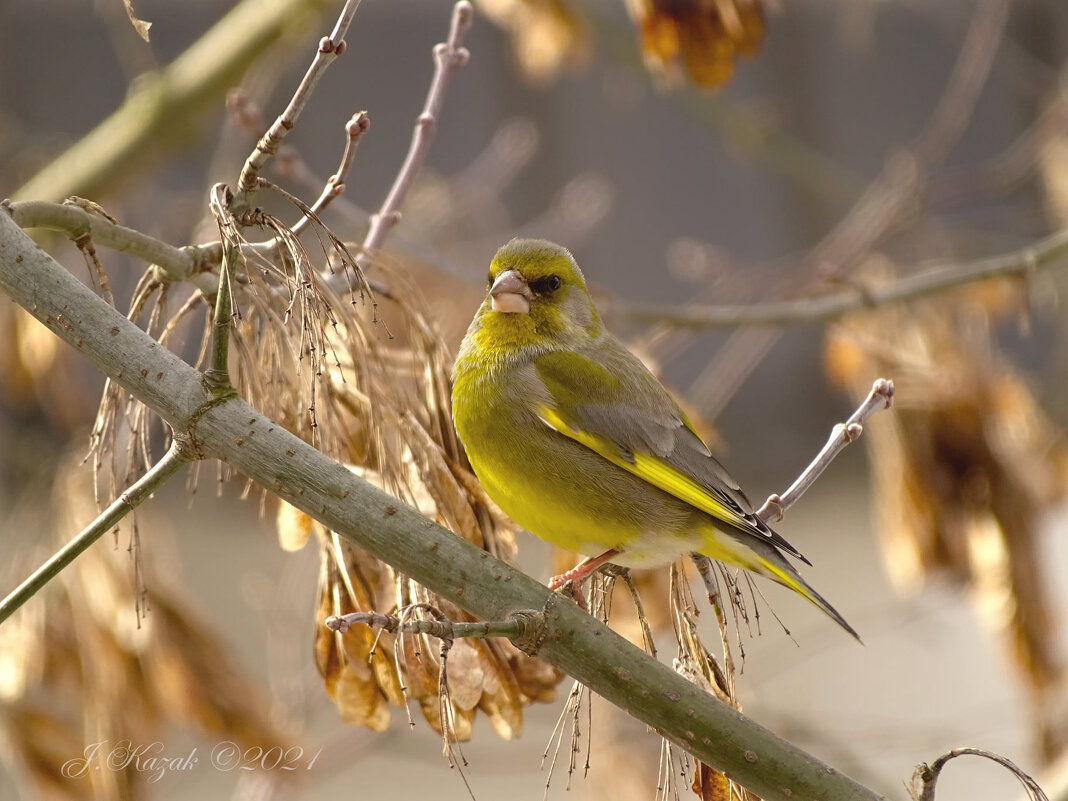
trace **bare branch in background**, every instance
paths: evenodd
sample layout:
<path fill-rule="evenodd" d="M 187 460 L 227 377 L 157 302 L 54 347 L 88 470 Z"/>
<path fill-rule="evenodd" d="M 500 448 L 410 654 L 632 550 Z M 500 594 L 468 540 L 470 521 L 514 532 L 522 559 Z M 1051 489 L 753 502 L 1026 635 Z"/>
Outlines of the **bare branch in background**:
<path fill-rule="evenodd" d="M 792 271 L 776 290 L 777 295 L 797 294 L 817 277 L 822 281 L 846 275 L 918 200 L 930 168 L 954 147 L 974 109 L 980 88 L 985 85 L 1003 32 L 1010 3 L 1006 0 L 985 0 L 977 5 L 954 68 L 928 123 L 911 146 L 889 155 L 882 170 L 835 227 L 803 259 L 800 268 Z M 736 331 L 691 386 L 690 394 L 702 398 L 702 412 L 714 419 L 781 337 L 781 331 L 772 327 Z"/>
<path fill-rule="evenodd" d="M 455 73 L 467 63 L 470 54 L 462 45 L 473 21 L 473 10 L 468 0 L 462 0 L 454 6 L 447 40 L 434 47 L 435 70 L 423 109 L 416 122 L 409 150 L 388 194 L 380 209 L 370 218 L 370 226 L 363 243 L 364 254 L 358 258 L 361 267 L 366 269 L 367 254 L 372 254 L 380 249 L 387 234 L 400 220 L 400 208 L 421 169 L 433 140 L 447 90 Z"/>
<path fill-rule="evenodd" d="M 11 194 L 12 199 L 59 202 L 73 194 L 101 200 L 129 174 L 128 164 L 158 152 L 176 132 L 187 130 L 212 109 L 215 100 L 244 73 L 250 63 L 293 29 L 294 19 L 299 19 L 298 9 L 322 10 L 333 5 L 332 0 L 243 0 L 184 52 L 157 74 L 145 75 L 128 94 L 122 106 Z"/>
<path fill-rule="evenodd" d="M 616 299 L 608 305 L 608 313 L 636 322 L 663 323 L 682 328 L 735 328 L 745 326 L 784 326 L 828 321 L 850 313 L 915 300 L 986 280 L 1001 278 L 1027 279 L 1040 271 L 1058 269 L 1068 266 L 1068 229 L 1014 252 L 916 273 L 891 280 L 881 285 L 862 286 L 826 296 L 740 306 L 660 305 L 632 303 Z"/>

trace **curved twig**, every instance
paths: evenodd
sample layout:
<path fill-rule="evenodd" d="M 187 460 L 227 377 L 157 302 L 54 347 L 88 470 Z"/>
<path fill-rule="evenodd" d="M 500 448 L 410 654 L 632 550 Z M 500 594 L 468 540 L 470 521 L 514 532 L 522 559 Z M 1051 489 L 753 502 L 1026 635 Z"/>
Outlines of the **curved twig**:
<path fill-rule="evenodd" d="M 950 760 L 963 755 L 979 756 L 994 761 L 1014 774 L 1024 787 L 1028 797 L 1034 801 L 1048 801 L 1046 794 L 1034 779 L 1010 760 L 997 754 L 979 748 L 957 748 L 948 752 L 929 764 L 923 763 L 917 766 L 912 777 L 910 790 L 914 801 L 934 801 L 934 796 L 936 784 L 942 770 Z"/>

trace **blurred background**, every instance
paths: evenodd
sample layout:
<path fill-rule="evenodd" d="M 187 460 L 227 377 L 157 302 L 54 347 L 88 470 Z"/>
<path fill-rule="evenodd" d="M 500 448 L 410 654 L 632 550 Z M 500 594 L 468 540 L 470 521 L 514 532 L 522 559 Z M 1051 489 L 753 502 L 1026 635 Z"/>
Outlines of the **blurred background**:
<path fill-rule="evenodd" d="M 914 766 L 959 745 L 986 748 L 1009 757 L 1053 790 L 1068 734 L 1064 670 L 1068 461 L 1063 257 L 1027 261 L 1025 252 L 1068 226 L 1068 5 L 1053 0 L 928 3 L 905 0 L 666 3 L 640 0 L 481 0 L 466 45 L 472 57 L 451 84 L 428 160 L 372 277 L 416 288 L 446 353 L 457 345 L 481 297 L 489 258 L 512 235 L 548 237 L 572 249 L 608 321 L 680 396 L 754 502 L 785 489 L 880 375 L 895 380 L 898 396 L 777 527 L 814 563 L 804 573 L 865 638 L 861 648 L 802 602 L 764 583 L 759 626 L 742 626 L 738 698 L 746 714 L 873 788 L 899 799 Z M 194 489 L 175 481 L 0 630 L 1 799 L 107 797 L 317 798 L 334 791 L 358 797 L 468 796 L 428 723 L 397 708 L 369 728 L 343 724 L 316 668 L 314 638 L 320 551 L 279 549 L 275 505 L 204 463 Z M 244 43 L 241 26 L 185 62 L 183 54 L 239 4 L 209 0 L 136 0 L 136 15 L 152 23 L 150 44 L 137 37 L 120 0 L 0 0 L 0 194 L 21 200 L 89 197 L 122 223 L 177 246 L 219 238 L 205 201 L 214 182 L 233 183 L 256 138 L 286 103 L 341 4 L 322 1 L 260 3 L 259 16 L 282 14 L 283 26 L 182 106 L 167 104 L 186 84 Z M 364 0 L 346 39 L 348 49 L 324 77 L 268 176 L 310 203 L 340 160 L 346 120 L 365 108 L 371 120 L 342 195 L 322 218 L 339 237 L 359 241 L 397 174 L 433 73 L 431 50 L 448 32 L 450 2 Z M 12 587 L 95 515 L 86 452 L 104 380 L 9 303 L 0 314 L 0 518 L 3 588 Z M 1017 253 L 1014 276 L 895 306 L 785 326 L 680 328 L 661 313 L 688 304 L 748 306 L 884 287 L 904 276 Z M 542 798 L 548 774 L 540 763 L 570 683 L 560 683 L 555 700 L 525 706 L 519 740 L 506 742 L 476 716 L 463 770 L 476 797 Z M 582 798 L 654 798 L 659 740 L 596 700 L 591 771 L 571 778 L 570 793 Z M 63 777 L 57 769 L 94 743 L 128 738 L 201 759 L 193 769 L 124 778 Z M 1019 791 L 1008 773 L 978 760 L 950 765 L 938 798 L 1008 799 Z M 152 117 L 151 132 L 78 157 L 101 168 L 55 159 L 119 108 Z M 215 746 L 301 747 L 299 772 L 211 766 Z M 126 310 L 145 265 L 116 253 L 101 253 L 117 306 Z M 560 558 L 521 532 L 517 563 L 546 579 Z M 40 241 L 87 283 L 85 259 L 56 236 Z M 547 795 L 564 797 L 567 740 Z M 195 360 L 197 337 L 169 345 Z M 400 312 L 384 301 L 379 312 L 395 330 Z M 711 614 L 701 620 L 707 642 L 718 642 Z M 287 220 L 294 212 L 262 201 Z"/>

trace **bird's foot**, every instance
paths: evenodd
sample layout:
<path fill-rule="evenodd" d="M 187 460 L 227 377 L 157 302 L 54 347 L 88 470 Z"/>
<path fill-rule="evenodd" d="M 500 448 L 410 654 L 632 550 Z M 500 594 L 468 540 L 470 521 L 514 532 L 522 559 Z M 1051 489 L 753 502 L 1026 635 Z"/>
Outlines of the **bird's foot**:
<path fill-rule="evenodd" d="M 560 590 L 571 584 L 571 593 L 579 606 L 588 611 L 585 600 L 581 593 L 580 584 L 601 566 L 610 561 L 621 553 L 616 549 L 611 549 L 596 557 L 590 557 L 579 563 L 576 567 L 550 579 L 548 586 L 553 591 Z"/>
<path fill-rule="evenodd" d="M 569 579 L 562 584 L 554 587 L 551 582 L 549 586 L 553 591 L 569 597 L 584 611 L 589 612 L 589 608 L 585 597 L 578 582 Z M 555 579 L 561 577 L 553 577 Z"/>

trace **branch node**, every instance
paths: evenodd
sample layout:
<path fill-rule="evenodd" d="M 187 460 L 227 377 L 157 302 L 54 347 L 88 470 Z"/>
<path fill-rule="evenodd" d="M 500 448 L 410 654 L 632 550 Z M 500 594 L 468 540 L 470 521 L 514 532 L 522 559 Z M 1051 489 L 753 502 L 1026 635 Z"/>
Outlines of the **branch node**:
<path fill-rule="evenodd" d="M 884 401 L 884 408 L 890 408 L 895 390 L 892 380 L 880 378 L 873 383 L 872 389 L 870 394 L 875 397 L 881 397 Z"/>
<path fill-rule="evenodd" d="M 351 138 L 365 133 L 370 127 L 370 121 L 366 111 L 361 111 L 353 115 L 353 116 L 345 126 L 346 132 Z"/>
<path fill-rule="evenodd" d="M 183 462 L 188 462 L 197 461 L 206 457 L 200 442 L 192 432 L 186 432 L 172 431 L 172 439 L 171 448 L 174 453 L 175 458 Z"/>
<path fill-rule="evenodd" d="M 778 493 L 772 493 L 767 499 L 761 511 L 760 517 L 767 522 L 777 522 L 783 520 L 784 506 L 782 498 Z"/>
<path fill-rule="evenodd" d="M 518 633 L 510 638 L 512 643 L 526 654 L 533 657 L 537 655 L 548 634 L 548 629 L 545 612 L 540 612 L 532 610 L 519 610 L 512 613 L 510 617 L 519 627 Z"/>

